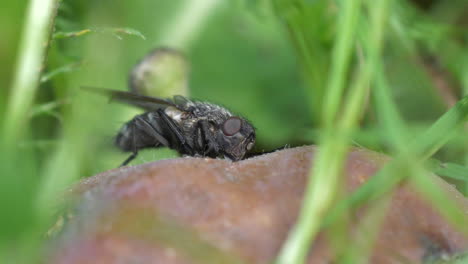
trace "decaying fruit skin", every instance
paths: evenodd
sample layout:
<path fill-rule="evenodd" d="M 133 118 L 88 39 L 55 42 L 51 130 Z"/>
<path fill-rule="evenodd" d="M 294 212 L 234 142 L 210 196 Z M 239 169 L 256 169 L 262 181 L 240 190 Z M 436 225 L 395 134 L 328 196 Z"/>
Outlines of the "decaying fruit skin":
<path fill-rule="evenodd" d="M 181 158 L 154 162 L 136 166 L 120 168 L 99 174 L 83 181 L 70 191 L 71 196 L 76 197 L 73 209 L 73 216 L 53 240 L 49 256 L 49 263 L 168 263 L 270 263 L 278 252 L 298 214 L 310 165 L 317 151 L 317 147 L 300 147 L 279 151 L 234 163 L 226 160 L 195 158 Z M 420 263 L 429 256 L 435 256 L 468 250 L 468 237 L 449 225 L 410 185 L 402 184 L 395 192 L 373 249 L 370 263 L 393 263 L 397 262 Z M 346 188 L 350 193 L 362 184 L 389 159 L 385 156 L 362 149 L 354 149 L 349 153 L 345 170 Z M 307 263 L 325 263 L 334 260 L 323 232 L 314 243 Z M 428 175 L 457 202 L 461 210 L 468 215 L 468 200 L 451 186 L 434 175 Z M 352 213 L 350 231 L 360 221 L 366 210 L 362 209 Z"/>

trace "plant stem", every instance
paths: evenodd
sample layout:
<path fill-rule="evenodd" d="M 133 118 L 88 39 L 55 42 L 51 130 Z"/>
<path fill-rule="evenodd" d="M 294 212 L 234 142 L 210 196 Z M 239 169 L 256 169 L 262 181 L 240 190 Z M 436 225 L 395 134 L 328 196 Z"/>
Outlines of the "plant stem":
<path fill-rule="evenodd" d="M 161 44 L 185 49 L 189 46 L 198 32 L 202 29 L 204 24 L 210 16 L 214 9 L 220 5 L 224 1 L 216 0 L 201 0 L 197 1 L 185 0 L 182 6 L 170 23 L 166 28 L 162 39 L 158 41 L 157 45 Z"/>
<path fill-rule="evenodd" d="M 299 217 L 298 223 L 295 227 L 278 259 L 278 263 L 304 263 L 311 242 L 318 232 L 333 200 L 336 194 L 339 177 L 347 151 L 350 136 L 355 128 L 362 113 L 362 106 L 366 96 L 381 52 L 382 42 L 386 20 L 389 0 L 383 0 L 375 3 L 369 37 L 366 41 L 369 48 L 369 60 L 358 73 L 355 83 L 351 88 L 349 97 L 345 104 L 344 115 L 337 126 L 332 125 L 336 119 L 341 101 L 349 61 L 351 54 L 360 6 L 360 2 L 345 1 L 343 5 L 344 10 L 343 19 L 339 25 L 339 38 L 334 50 L 331 75 L 329 81 L 328 92 L 325 103 L 324 122 L 327 133 L 322 143 L 320 151 L 313 169 L 315 177 L 313 181 L 309 180 L 306 192 L 304 204 Z"/>
<path fill-rule="evenodd" d="M 18 59 L 16 66 L 16 71 L 10 93 L 10 99 L 7 107 L 3 131 L 3 143 L 10 146 L 20 138 L 23 133 L 28 118 L 28 114 L 34 99 L 39 83 L 40 76 L 44 61 L 48 45 L 47 44 L 51 34 L 54 19 L 59 0 L 31 0 L 28 7 L 27 14 L 27 18 L 22 33 Z"/>
<path fill-rule="evenodd" d="M 448 133 L 445 131 L 453 131 L 459 128 L 468 117 L 468 95 L 462 99 L 453 107 L 433 124 L 426 132 L 408 147 L 407 151 L 399 154 L 361 187 L 354 192 L 348 199 L 340 202 L 327 217 L 325 221 L 327 223 L 333 222 L 340 218 L 347 210 L 357 207 L 365 202 L 373 199 L 377 199 L 389 191 L 405 177 L 395 172 L 400 168 L 404 167 L 407 162 L 408 153 L 412 154 L 412 163 L 420 163 L 431 156 L 453 136 L 453 133 Z"/>
<path fill-rule="evenodd" d="M 326 133 L 322 141 L 321 148 L 313 168 L 314 180 L 308 180 L 303 207 L 298 218 L 298 222 L 291 232 L 284 246 L 277 259 L 277 263 L 284 264 L 295 264 L 304 263 L 311 243 L 317 234 L 324 216 L 327 212 L 332 201 L 336 194 L 338 179 L 347 150 L 349 135 L 356 123 L 360 113 L 359 108 L 368 88 L 367 81 L 369 74 L 360 74 L 352 88 L 351 95 L 347 103 L 346 116 L 341 120 L 339 129 L 333 126 L 339 106 L 351 55 L 359 12 L 361 4 L 360 0 L 344 1 L 342 8 L 343 13 L 338 24 L 337 43 L 334 48 L 333 53 L 332 69 L 330 73 L 325 105 L 324 120 Z M 311 179 L 312 170 L 308 178 Z"/>
<path fill-rule="evenodd" d="M 325 126 L 330 126 L 334 122 L 340 106 L 346 78 L 353 47 L 354 36 L 356 32 L 359 14 L 360 0 L 353 1 L 343 1 L 342 5 L 343 14 L 337 15 L 340 17 L 338 23 L 338 34 L 337 32 L 338 39 L 334 48 L 332 56 L 331 70 L 328 81 L 327 92 L 324 99 L 325 100 L 322 121 Z"/>

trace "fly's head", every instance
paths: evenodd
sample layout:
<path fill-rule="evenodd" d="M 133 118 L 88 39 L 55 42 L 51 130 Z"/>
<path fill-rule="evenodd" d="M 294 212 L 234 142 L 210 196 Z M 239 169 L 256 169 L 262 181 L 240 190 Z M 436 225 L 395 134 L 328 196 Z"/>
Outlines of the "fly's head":
<path fill-rule="evenodd" d="M 240 117 L 236 116 L 231 116 L 222 123 L 218 132 L 218 142 L 223 152 L 224 156 L 234 161 L 240 160 L 254 147 L 255 141 L 255 130 L 253 126 L 246 120 Z"/>

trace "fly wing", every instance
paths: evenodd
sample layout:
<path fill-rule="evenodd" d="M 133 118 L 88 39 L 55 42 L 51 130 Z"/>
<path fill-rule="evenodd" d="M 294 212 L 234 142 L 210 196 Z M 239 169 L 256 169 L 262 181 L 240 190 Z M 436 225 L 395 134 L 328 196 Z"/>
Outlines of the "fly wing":
<path fill-rule="evenodd" d="M 174 96 L 173 97 L 173 101 L 178 108 L 179 109 L 186 111 L 188 111 L 191 105 L 192 107 L 193 103 L 193 102 L 185 97 L 180 95 L 176 95 Z"/>
<path fill-rule="evenodd" d="M 171 101 L 159 98 L 147 96 L 142 95 L 129 92 L 113 90 L 101 88 L 85 86 L 81 86 L 82 89 L 102 94 L 109 96 L 110 100 L 113 101 L 113 100 L 135 106 L 144 109 L 148 111 L 154 111 L 158 109 L 163 108 L 170 106 L 174 107 L 179 108 L 178 106 Z"/>

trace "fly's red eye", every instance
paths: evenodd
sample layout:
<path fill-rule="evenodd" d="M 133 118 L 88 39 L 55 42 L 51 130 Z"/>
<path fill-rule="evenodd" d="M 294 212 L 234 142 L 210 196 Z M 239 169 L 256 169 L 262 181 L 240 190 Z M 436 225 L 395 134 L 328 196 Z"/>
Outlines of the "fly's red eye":
<path fill-rule="evenodd" d="M 225 121 L 222 128 L 223 133 L 228 136 L 231 136 L 235 134 L 240 131 L 242 123 L 242 121 L 237 117 L 231 117 Z"/>

